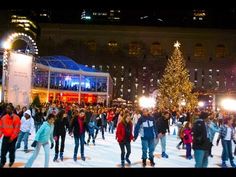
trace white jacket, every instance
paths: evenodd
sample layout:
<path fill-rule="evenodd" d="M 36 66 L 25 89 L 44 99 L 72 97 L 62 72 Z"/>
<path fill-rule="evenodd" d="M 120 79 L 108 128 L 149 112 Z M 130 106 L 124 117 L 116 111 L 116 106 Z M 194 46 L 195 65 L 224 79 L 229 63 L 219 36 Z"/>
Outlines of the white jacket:
<path fill-rule="evenodd" d="M 22 115 L 21 121 L 21 125 L 20 130 L 23 132 L 30 132 L 32 134 L 34 130 L 34 120 L 31 116 L 31 114 L 30 110 L 28 110 L 24 113 L 25 116 L 25 113 L 29 114 L 30 116 L 31 117 L 27 120 L 24 115 L 23 117 Z"/>

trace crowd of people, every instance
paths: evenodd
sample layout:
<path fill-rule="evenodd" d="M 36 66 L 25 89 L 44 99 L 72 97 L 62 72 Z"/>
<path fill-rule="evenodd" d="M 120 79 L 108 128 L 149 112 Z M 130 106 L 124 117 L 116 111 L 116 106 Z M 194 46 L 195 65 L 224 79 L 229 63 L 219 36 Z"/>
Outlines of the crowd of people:
<path fill-rule="evenodd" d="M 34 162 L 38 155 L 42 146 L 45 153 L 45 158 L 44 167 L 49 167 L 49 157 L 50 148 L 55 150 L 53 161 L 64 160 L 64 156 L 65 140 L 68 135 L 74 138 L 74 146 L 73 159 L 76 163 L 78 159 L 78 150 L 80 150 L 80 159 L 84 161 L 86 160 L 84 148 L 91 142 L 96 146 L 96 137 L 100 131 L 104 142 L 106 138 L 104 131 L 114 135 L 120 148 L 121 154 L 120 162 L 121 167 L 125 167 L 125 162 L 129 165 L 131 165 L 130 157 L 132 145 L 132 141 L 135 142 L 140 135 L 141 140 L 142 154 L 141 158 L 143 167 L 147 166 L 147 160 L 149 160 L 151 166 L 155 166 L 154 152 L 157 145 L 160 141 L 162 158 L 169 158 L 167 146 L 167 141 L 166 134 L 170 132 L 170 124 L 178 127 L 178 137 L 180 141 L 176 146 L 177 149 L 181 149 L 181 143 L 183 149 L 186 149 L 186 160 L 190 160 L 194 158 L 196 168 L 204 168 L 208 166 L 208 158 L 213 157 L 212 151 L 214 135 L 218 132 L 217 145 L 221 142 L 222 148 L 221 164 L 223 168 L 228 167 L 227 161 L 229 160 L 230 166 L 235 168 L 234 157 L 236 154 L 236 149 L 232 149 L 232 142 L 236 144 L 236 117 L 234 113 L 220 111 L 216 112 L 196 109 L 192 111 L 180 110 L 172 110 L 144 109 L 140 110 L 123 107 L 82 106 L 75 104 L 62 103 L 64 104 L 49 103 L 38 106 L 32 105 L 28 108 L 22 106 L 22 110 L 18 104 L 15 108 L 11 103 L 1 103 L 0 110 L 1 117 L 0 120 L 0 140 L 2 137 L 1 156 L 0 167 L 4 167 L 7 160 L 6 156 L 9 151 L 9 166 L 13 165 L 15 161 L 15 151 L 21 147 L 22 139 L 24 143 L 24 151 L 28 153 L 28 137 L 35 131 L 34 142 L 30 145 L 36 149 L 26 163 L 25 167 L 32 167 Z"/>

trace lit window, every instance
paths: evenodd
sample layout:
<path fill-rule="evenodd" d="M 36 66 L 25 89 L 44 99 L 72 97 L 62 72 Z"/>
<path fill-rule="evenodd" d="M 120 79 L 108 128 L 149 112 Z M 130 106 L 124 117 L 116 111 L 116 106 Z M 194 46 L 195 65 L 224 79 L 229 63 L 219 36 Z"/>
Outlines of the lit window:
<path fill-rule="evenodd" d="M 160 56 L 162 52 L 161 46 L 160 43 L 156 42 L 154 43 L 152 43 L 150 50 L 151 55 L 156 56 Z"/>
<path fill-rule="evenodd" d="M 131 55 L 135 56 L 136 54 L 136 56 L 141 54 L 141 45 L 137 42 L 133 42 L 129 44 L 129 55 Z"/>
<path fill-rule="evenodd" d="M 117 51 L 118 47 L 118 43 L 115 41 L 110 41 L 107 43 L 108 49 L 110 52 L 114 52 Z"/>
<path fill-rule="evenodd" d="M 195 57 L 204 57 L 205 53 L 204 50 L 203 45 L 198 43 L 198 44 L 195 45 L 194 54 Z"/>
<path fill-rule="evenodd" d="M 97 47 L 96 41 L 92 40 L 93 41 L 88 41 L 87 44 L 87 48 L 88 46 L 89 50 L 94 51 L 96 51 L 96 47 Z"/>
<path fill-rule="evenodd" d="M 194 74 L 194 79 L 197 80 L 198 80 L 197 75 L 198 77 L 198 73 L 196 68 Z"/>
<path fill-rule="evenodd" d="M 217 45 L 216 48 L 216 58 L 224 58 L 226 53 L 226 49 L 224 45 Z"/>

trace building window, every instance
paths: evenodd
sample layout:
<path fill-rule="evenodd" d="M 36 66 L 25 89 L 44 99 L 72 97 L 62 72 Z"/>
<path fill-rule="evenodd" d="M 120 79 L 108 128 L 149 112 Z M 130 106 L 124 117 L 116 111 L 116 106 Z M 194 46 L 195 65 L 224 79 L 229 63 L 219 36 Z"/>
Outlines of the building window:
<path fill-rule="evenodd" d="M 221 45 L 217 45 L 216 48 L 216 58 L 224 58 L 226 53 L 226 49 L 225 46 L 220 44 Z"/>
<path fill-rule="evenodd" d="M 195 69 L 194 74 L 194 80 L 198 80 L 197 75 L 198 75 L 198 71 L 199 70 Z"/>
<path fill-rule="evenodd" d="M 199 43 L 195 45 L 194 52 L 194 56 L 197 57 L 204 57 L 205 54 L 204 49 L 202 44 Z"/>
<path fill-rule="evenodd" d="M 154 44 L 153 42 L 150 48 L 150 51 L 151 55 L 156 56 L 160 56 L 162 52 L 161 46 L 160 43 L 156 42 Z"/>
<path fill-rule="evenodd" d="M 97 46 L 96 41 L 92 40 L 90 41 L 88 41 L 87 44 L 88 49 L 92 51 L 96 51 Z"/>
<path fill-rule="evenodd" d="M 131 42 L 129 45 L 129 55 L 136 56 L 141 54 L 141 45 L 137 42 Z"/>
<path fill-rule="evenodd" d="M 118 43 L 115 41 L 110 41 L 107 43 L 108 49 L 110 52 L 114 52 L 117 51 L 118 47 Z"/>

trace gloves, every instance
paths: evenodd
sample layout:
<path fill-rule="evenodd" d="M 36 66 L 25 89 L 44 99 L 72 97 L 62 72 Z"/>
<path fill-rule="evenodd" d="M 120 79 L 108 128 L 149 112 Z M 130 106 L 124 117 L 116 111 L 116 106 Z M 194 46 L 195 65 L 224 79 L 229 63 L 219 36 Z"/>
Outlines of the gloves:
<path fill-rule="evenodd" d="M 37 141 L 34 141 L 31 146 L 35 148 L 37 144 Z"/>
<path fill-rule="evenodd" d="M 54 147 L 54 143 L 51 143 L 51 145 L 50 149 L 52 149 Z"/>

